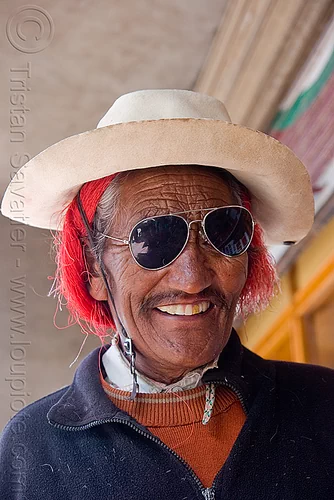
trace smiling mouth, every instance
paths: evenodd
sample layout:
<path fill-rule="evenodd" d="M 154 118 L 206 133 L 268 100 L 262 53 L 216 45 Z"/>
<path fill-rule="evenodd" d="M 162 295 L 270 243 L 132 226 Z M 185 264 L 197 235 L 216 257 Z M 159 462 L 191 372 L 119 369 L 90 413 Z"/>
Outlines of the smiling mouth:
<path fill-rule="evenodd" d="M 163 313 L 171 315 L 184 316 L 191 316 L 205 313 L 205 312 L 213 307 L 212 303 L 208 301 L 204 301 L 194 304 L 179 304 L 167 305 L 156 307 L 156 309 Z"/>

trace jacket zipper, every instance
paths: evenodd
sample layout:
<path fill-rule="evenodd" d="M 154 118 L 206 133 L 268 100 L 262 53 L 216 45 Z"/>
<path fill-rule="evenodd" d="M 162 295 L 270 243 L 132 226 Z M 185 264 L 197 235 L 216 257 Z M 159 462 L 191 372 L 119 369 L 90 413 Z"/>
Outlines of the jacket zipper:
<path fill-rule="evenodd" d="M 203 493 L 205 499 L 208 500 L 213 500 L 215 499 L 214 490 L 213 492 L 212 488 L 207 488 Z"/>
<path fill-rule="evenodd" d="M 68 426 L 52 422 L 52 425 L 63 430 L 76 431 L 86 430 L 97 425 L 108 423 L 120 423 L 128 426 L 135 431 L 161 446 L 168 451 L 174 456 L 184 465 L 199 488 L 202 494 L 206 500 L 215 500 L 215 490 L 217 475 L 210 488 L 204 488 L 202 483 L 188 464 L 177 453 L 156 437 L 145 432 L 126 420 L 122 419 L 113 418 L 111 419 L 106 419 L 94 421 L 82 426 L 75 427 L 73 426 Z M 223 385 L 233 390 L 238 397 L 246 416 L 248 414 L 242 394 L 228 382 L 219 380 L 211 382 L 212 383 Z"/>
<path fill-rule="evenodd" d="M 240 391 L 233 386 L 233 385 L 226 381 L 217 380 L 217 381 L 204 382 L 207 383 L 212 383 L 218 385 L 222 385 L 232 390 L 237 396 L 241 405 L 246 416 L 248 415 L 248 410 L 245 403 L 243 396 Z"/>

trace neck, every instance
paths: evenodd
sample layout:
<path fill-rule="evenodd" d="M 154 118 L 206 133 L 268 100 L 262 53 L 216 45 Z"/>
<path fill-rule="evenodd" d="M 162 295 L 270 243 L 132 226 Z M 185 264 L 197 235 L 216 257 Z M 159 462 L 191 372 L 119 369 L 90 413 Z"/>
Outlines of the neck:
<path fill-rule="evenodd" d="M 149 362 L 139 355 L 136 355 L 136 369 L 142 374 L 154 381 L 168 385 L 169 385 L 182 379 L 190 370 L 186 370 L 183 368 L 178 368 L 169 366 L 164 368 L 160 363 L 158 366 L 154 366 L 154 363 Z"/>
<path fill-rule="evenodd" d="M 148 359 L 135 349 L 135 366 L 137 371 L 141 374 L 145 376 L 154 381 L 168 385 L 169 385 L 182 379 L 191 369 L 186 369 L 183 367 L 177 367 L 170 364 L 166 365 L 161 361 L 157 361 L 150 359 Z M 121 349 L 123 354 L 129 362 L 129 357 L 125 355 L 124 350 L 121 344 Z"/>

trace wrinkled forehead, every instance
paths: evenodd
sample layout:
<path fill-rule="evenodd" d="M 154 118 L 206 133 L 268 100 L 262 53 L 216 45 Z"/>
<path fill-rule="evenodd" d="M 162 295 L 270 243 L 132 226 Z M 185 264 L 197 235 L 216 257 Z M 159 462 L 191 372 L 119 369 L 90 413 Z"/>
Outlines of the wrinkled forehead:
<path fill-rule="evenodd" d="M 232 204 L 239 204 L 240 199 L 237 193 L 237 181 L 233 180 L 232 176 L 222 169 L 195 165 L 184 165 L 180 166 L 165 166 L 150 168 L 128 172 L 125 176 L 120 188 L 120 203 L 123 211 L 130 211 L 137 219 L 139 215 L 144 217 L 154 215 L 158 213 L 171 213 L 186 210 L 194 210 Z"/>

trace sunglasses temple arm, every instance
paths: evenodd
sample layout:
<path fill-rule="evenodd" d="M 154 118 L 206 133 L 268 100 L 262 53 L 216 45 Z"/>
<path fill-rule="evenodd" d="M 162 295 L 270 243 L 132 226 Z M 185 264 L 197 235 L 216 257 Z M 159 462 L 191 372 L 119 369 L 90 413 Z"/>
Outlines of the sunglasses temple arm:
<path fill-rule="evenodd" d="M 122 239 L 110 236 L 103 233 L 102 234 L 102 235 L 108 238 L 119 242 L 125 244 L 123 245 L 127 245 L 129 244 L 129 240 Z"/>

